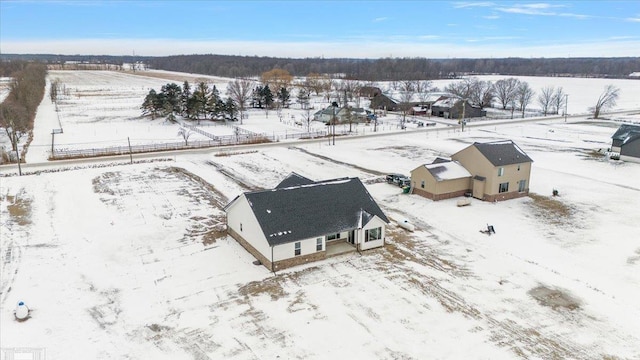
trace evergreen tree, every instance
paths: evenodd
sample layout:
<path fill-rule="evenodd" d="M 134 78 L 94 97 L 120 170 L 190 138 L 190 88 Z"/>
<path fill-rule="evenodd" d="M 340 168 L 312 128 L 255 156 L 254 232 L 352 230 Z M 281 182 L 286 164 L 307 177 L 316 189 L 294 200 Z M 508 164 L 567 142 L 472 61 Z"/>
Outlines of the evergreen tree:
<path fill-rule="evenodd" d="M 274 98 L 269 86 L 265 85 L 262 89 L 261 94 L 262 101 L 264 105 L 268 108 L 271 108 L 273 104 Z"/>
<path fill-rule="evenodd" d="M 154 120 L 160 110 L 157 106 L 157 99 L 158 95 L 154 89 L 151 89 L 145 98 L 141 107 L 143 117 L 144 116 L 150 116 Z"/>
<path fill-rule="evenodd" d="M 310 99 L 309 90 L 308 90 L 304 88 L 300 88 L 297 94 L 297 101 L 300 105 L 302 110 L 303 109 L 308 109 L 309 107 L 309 101 Z"/>
<path fill-rule="evenodd" d="M 226 119 L 234 121 L 238 119 L 236 117 L 237 111 L 237 107 L 235 103 L 231 97 L 228 97 L 225 103 L 224 104 L 224 112 L 226 115 Z"/>
<path fill-rule="evenodd" d="M 288 90 L 284 87 L 281 87 L 277 94 L 277 97 L 281 106 L 287 108 L 289 107 L 290 94 Z"/>
<path fill-rule="evenodd" d="M 182 115 L 188 117 L 186 118 L 190 118 L 190 114 L 192 113 L 191 109 L 189 109 L 189 100 L 191 97 L 191 88 L 189 82 L 185 80 L 183 84 L 181 98 Z"/>
<path fill-rule="evenodd" d="M 165 111 L 169 111 L 175 114 L 175 113 L 182 114 L 181 103 L 181 98 L 182 90 L 180 86 L 174 83 L 170 83 L 165 85 L 161 89 L 161 93 L 165 93 L 165 100 L 170 106 L 164 105 Z"/>

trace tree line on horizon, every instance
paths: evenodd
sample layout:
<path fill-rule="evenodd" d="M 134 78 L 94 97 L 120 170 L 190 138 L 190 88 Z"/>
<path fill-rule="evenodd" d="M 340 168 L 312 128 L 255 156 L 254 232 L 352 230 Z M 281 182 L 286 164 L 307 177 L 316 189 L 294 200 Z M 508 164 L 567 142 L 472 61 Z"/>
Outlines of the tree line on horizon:
<path fill-rule="evenodd" d="M 202 74 L 233 78 L 254 77 L 275 68 L 284 69 L 294 76 L 304 76 L 310 73 L 329 74 L 340 74 L 343 78 L 367 81 L 417 80 L 428 80 L 459 77 L 463 75 L 498 74 L 508 76 L 565 76 L 588 77 L 629 78 L 629 74 L 640 71 L 640 57 L 602 58 L 455 58 L 448 59 L 404 58 L 357 59 L 341 58 L 287 58 L 225 55 L 182 55 L 155 57 L 135 56 L 106 56 L 37 54 L 33 55 L 1 54 L 0 61 L 17 60 L 36 60 L 51 64 L 58 64 L 71 61 L 111 64 L 120 64 L 140 61 L 155 69 Z"/>

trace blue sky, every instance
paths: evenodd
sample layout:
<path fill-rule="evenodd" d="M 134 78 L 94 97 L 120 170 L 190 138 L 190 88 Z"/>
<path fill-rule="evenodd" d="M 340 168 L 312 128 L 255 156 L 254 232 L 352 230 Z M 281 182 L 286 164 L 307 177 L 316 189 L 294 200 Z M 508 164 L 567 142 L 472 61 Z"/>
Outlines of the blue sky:
<path fill-rule="evenodd" d="M 398 57 L 456 58 L 499 57 L 579 57 L 640 56 L 640 1 L 479 1 L 475 2 L 415 1 L 126 1 L 22 1 L 0 0 L 0 53 L 29 53 L 138 55 L 217 54 L 292 57 L 340 57 L 363 58 Z"/>

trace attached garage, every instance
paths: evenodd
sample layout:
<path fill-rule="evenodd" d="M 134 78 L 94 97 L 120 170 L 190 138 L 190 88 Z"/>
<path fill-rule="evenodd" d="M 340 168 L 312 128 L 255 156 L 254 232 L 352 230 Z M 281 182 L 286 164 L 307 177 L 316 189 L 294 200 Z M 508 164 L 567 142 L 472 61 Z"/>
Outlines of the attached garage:
<path fill-rule="evenodd" d="M 462 196 L 466 193 L 470 191 L 471 179 L 471 174 L 459 163 L 455 161 L 443 161 L 441 160 L 434 163 L 422 165 L 411 171 L 411 178 L 412 192 L 435 201 Z"/>

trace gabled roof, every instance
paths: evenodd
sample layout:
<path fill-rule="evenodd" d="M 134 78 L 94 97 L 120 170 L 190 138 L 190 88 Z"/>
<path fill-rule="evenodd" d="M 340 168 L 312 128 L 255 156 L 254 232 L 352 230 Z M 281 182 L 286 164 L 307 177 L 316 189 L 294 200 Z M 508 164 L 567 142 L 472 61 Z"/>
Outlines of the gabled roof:
<path fill-rule="evenodd" d="M 495 166 L 501 166 L 521 163 L 530 162 L 534 162 L 530 157 L 511 140 L 505 140 L 503 141 L 499 141 L 484 143 L 475 142 L 472 146 L 475 146 L 482 154 L 489 161 Z"/>
<path fill-rule="evenodd" d="M 455 105 L 461 100 L 455 97 L 447 97 L 449 98 L 445 98 L 438 100 L 432 104 L 432 107 L 446 107 L 450 108 L 455 106 Z"/>
<path fill-rule="evenodd" d="M 401 91 L 387 91 L 382 93 L 395 103 L 399 104 L 403 102 L 403 100 L 408 100 L 408 102 L 413 103 L 419 104 L 420 103 L 424 104 L 428 103 L 432 103 L 436 101 L 442 97 L 449 97 L 453 96 L 444 92 L 431 92 L 419 93 L 415 92 L 409 93 Z"/>
<path fill-rule="evenodd" d="M 434 177 L 436 181 L 440 181 L 457 179 L 462 178 L 469 178 L 472 176 L 459 162 L 455 161 L 450 161 L 446 162 L 428 164 L 423 166 L 430 172 L 430 174 Z"/>
<path fill-rule="evenodd" d="M 314 183 L 314 181 L 305 177 L 294 172 L 292 172 L 280 182 L 275 188 L 282 188 L 309 184 Z"/>
<path fill-rule="evenodd" d="M 452 160 L 450 159 L 449 159 L 441 157 L 436 157 L 432 163 L 433 164 L 435 164 L 449 162 Z"/>
<path fill-rule="evenodd" d="M 334 113 L 334 108 L 335 110 L 335 114 L 337 114 L 340 110 L 340 109 L 333 106 L 328 106 L 327 108 L 318 110 L 314 115 L 333 115 Z"/>
<path fill-rule="evenodd" d="M 358 178 L 342 178 L 273 189 L 246 193 L 244 194 L 268 242 L 272 246 L 309 238 L 355 229 L 364 225 L 375 215 L 385 222 L 390 222 Z"/>
<path fill-rule="evenodd" d="M 626 124 L 622 124 L 614 134 L 612 135 L 612 139 L 621 141 L 621 145 L 637 140 L 640 136 L 640 125 Z"/>

